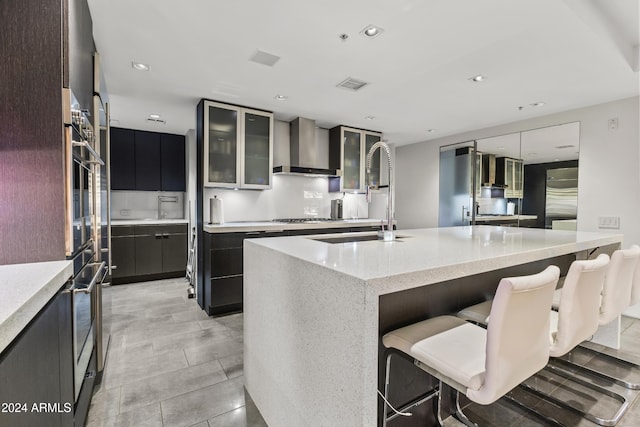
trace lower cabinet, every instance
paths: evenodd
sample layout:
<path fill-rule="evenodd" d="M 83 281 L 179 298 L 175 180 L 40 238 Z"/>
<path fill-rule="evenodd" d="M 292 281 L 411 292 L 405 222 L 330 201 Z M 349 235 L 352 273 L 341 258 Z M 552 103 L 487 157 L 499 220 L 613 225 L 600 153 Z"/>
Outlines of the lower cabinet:
<path fill-rule="evenodd" d="M 36 427 L 69 426 L 74 424 L 73 366 L 70 297 L 68 293 L 59 292 L 42 310 L 16 339 L 0 356 L 0 426 L 24 427 Z"/>
<path fill-rule="evenodd" d="M 205 266 L 204 271 L 205 282 L 204 291 L 204 310 L 209 315 L 218 315 L 241 311 L 243 302 L 243 243 L 245 239 L 256 238 L 338 233 L 372 231 L 380 230 L 377 226 L 365 226 L 363 227 L 344 227 L 313 229 L 302 229 L 277 232 L 267 232 L 263 231 L 249 232 L 215 233 L 204 233 L 204 262 Z"/>
<path fill-rule="evenodd" d="M 128 283 L 143 280 L 174 277 L 179 277 L 185 273 L 188 251 L 188 224 L 171 224 L 169 225 L 150 225 L 112 226 L 112 264 L 117 267 L 113 270 L 112 280 L 114 284 Z"/>

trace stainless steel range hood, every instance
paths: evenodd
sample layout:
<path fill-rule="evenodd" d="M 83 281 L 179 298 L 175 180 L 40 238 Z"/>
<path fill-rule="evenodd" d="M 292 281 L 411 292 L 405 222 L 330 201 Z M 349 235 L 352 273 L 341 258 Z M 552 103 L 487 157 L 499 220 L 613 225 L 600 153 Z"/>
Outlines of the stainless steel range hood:
<path fill-rule="evenodd" d="M 300 117 L 290 122 L 290 161 L 288 165 L 275 166 L 272 173 L 285 174 L 331 176 L 339 176 L 339 172 L 334 169 L 318 168 L 315 121 L 313 120 Z"/>

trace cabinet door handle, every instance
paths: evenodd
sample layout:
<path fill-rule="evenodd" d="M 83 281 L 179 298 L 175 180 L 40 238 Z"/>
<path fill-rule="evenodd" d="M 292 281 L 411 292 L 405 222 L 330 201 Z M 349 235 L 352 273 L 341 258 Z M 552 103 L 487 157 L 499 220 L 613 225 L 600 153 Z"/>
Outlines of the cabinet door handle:
<path fill-rule="evenodd" d="M 169 233 L 164 233 L 162 236 L 163 239 L 169 239 L 170 235 Z"/>
<path fill-rule="evenodd" d="M 155 236 L 156 239 L 160 239 L 164 237 L 163 236 L 161 233 L 156 233 Z"/>

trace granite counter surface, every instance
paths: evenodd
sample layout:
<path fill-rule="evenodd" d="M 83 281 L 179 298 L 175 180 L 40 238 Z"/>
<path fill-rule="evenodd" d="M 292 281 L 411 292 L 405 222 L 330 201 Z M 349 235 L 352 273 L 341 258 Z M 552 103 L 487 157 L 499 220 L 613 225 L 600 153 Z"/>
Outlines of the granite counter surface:
<path fill-rule="evenodd" d="M 480 225 L 474 226 L 405 230 L 397 231 L 398 240 L 389 242 L 375 240 L 343 243 L 326 243 L 309 236 L 291 237 L 279 237 L 251 240 L 250 242 L 368 282 L 382 293 L 393 292 L 407 288 L 409 282 L 418 282 L 426 284 L 453 279 L 506 267 L 577 252 L 598 246 L 622 242 L 622 235 L 593 232 L 582 232 Z"/>
<path fill-rule="evenodd" d="M 73 265 L 71 261 L 53 261 L 47 262 L 6 265 L 0 266 L 0 354 L 12 342 L 73 274 Z"/>

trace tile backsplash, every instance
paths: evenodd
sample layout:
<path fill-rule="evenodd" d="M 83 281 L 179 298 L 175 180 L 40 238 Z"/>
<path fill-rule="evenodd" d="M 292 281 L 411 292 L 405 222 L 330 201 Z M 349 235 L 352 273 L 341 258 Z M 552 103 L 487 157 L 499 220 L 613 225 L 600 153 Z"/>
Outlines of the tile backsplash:
<path fill-rule="evenodd" d="M 111 218 L 114 219 L 185 219 L 184 201 L 185 197 L 185 192 L 132 191 L 121 191 L 111 190 Z"/>
<path fill-rule="evenodd" d="M 326 218 L 330 217 L 331 200 L 343 197 L 342 193 L 329 193 L 327 177 L 313 177 L 290 175 L 274 175 L 272 189 L 259 191 L 210 188 L 204 188 L 204 220 L 206 224 L 209 220 L 209 200 L 215 196 L 223 200 L 224 222 L 245 221 L 263 221 L 278 218 Z M 348 194 L 344 195 L 343 215 L 345 219 L 369 217 L 369 207 L 364 194 Z"/>

